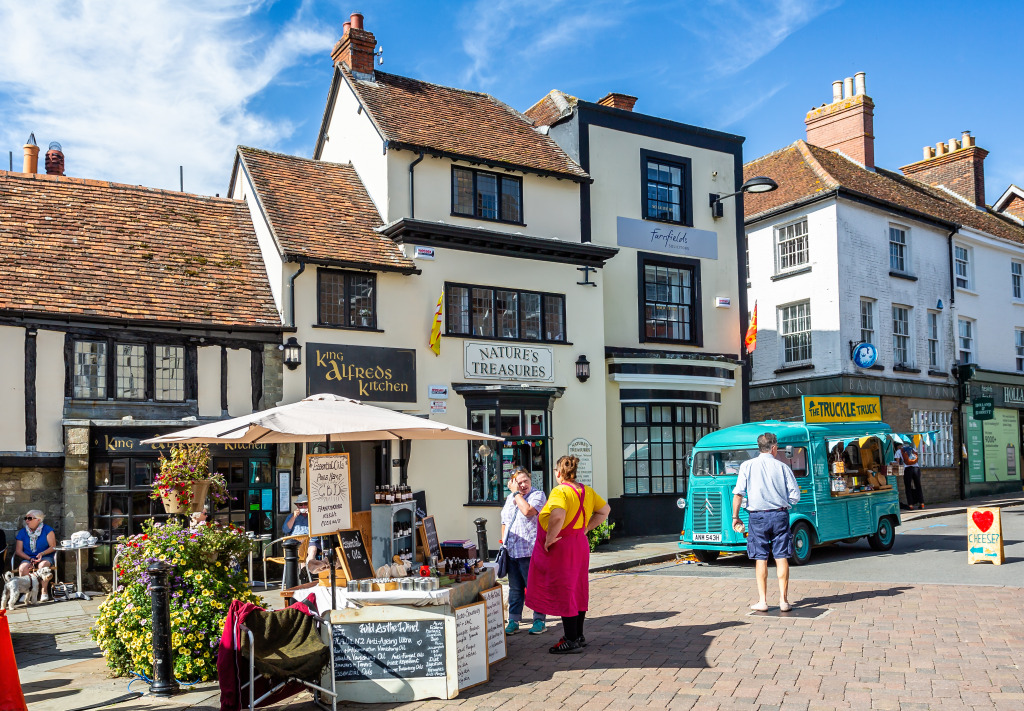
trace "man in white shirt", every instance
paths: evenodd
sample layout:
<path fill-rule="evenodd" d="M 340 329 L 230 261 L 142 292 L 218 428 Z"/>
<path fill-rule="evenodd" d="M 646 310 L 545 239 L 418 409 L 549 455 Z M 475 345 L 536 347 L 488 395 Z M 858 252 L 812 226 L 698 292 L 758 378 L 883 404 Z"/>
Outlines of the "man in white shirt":
<path fill-rule="evenodd" d="M 741 463 L 733 494 L 733 530 L 742 531 L 742 525 L 738 510 L 746 497 L 749 522 L 747 549 L 748 557 L 756 562 L 756 579 L 759 596 L 759 602 L 750 606 L 755 611 L 767 611 L 767 562 L 770 549 L 775 560 L 780 592 L 780 611 L 786 612 L 792 609 L 788 599 L 789 559 L 793 554 L 793 543 L 789 523 L 788 508 L 800 501 L 800 490 L 791 467 L 775 458 L 778 449 L 777 436 L 769 431 L 758 437 L 759 457 Z"/>

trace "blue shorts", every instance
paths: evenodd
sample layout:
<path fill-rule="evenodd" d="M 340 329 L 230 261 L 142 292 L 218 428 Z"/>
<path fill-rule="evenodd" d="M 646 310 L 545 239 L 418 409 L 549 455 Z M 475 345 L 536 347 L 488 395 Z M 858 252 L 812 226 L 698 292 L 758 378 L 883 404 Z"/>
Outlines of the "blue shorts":
<path fill-rule="evenodd" d="M 773 511 L 749 511 L 749 519 L 747 549 L 748 558 L 755 560 L 768 560 L 769 549 L 776 560 L 792 558 L 793 554 L 793 542 L 789 522 L 788 510 L 777 510 Z"/>

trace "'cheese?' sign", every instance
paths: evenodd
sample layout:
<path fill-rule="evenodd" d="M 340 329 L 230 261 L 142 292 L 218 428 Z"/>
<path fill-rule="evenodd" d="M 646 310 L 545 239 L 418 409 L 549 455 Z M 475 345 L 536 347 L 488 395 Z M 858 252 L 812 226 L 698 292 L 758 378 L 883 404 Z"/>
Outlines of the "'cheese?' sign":
<path fill-rule="evenodd" d="M 804 422 L 810 424 L 857 422 L 881 422 L 880 396 L 803 396 Z"/>
<path fill-rule="evenodd" d="M 553 382 L 553 348 L 542 346 L 508 345 L 492 342 L 478 342 L 466 341 L 465 346 L 464 374 L 466 378 L 513 381 Z"/>

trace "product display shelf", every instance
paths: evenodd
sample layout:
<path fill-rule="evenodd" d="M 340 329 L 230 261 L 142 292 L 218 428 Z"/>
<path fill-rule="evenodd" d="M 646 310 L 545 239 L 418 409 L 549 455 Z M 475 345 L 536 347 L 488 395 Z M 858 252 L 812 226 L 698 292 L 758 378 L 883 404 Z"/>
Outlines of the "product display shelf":
<path fill-rule="evenodd" d="M 391 504 L 375 504 L 371 505 L 372 562 L 375 569 L 392 562 L 392 557 L 407 549 L 416 557 L 416 501 L 410 501 Z"/>

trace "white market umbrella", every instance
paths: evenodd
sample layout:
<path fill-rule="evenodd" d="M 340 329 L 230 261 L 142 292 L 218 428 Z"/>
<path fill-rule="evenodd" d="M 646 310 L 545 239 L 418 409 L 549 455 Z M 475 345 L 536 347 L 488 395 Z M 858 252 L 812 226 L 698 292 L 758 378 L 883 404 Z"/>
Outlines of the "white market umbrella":
<path fill-rule="evenodd" d="M 291 443 L 326 440 L 338 441 L 409 440 L 502 440 L 502 438 L 363 403 L 359 401 L 330 394 L 316 394 L 297 402 L 235 418 L 209 423 L 148 439 L 146 443 Z"/>

